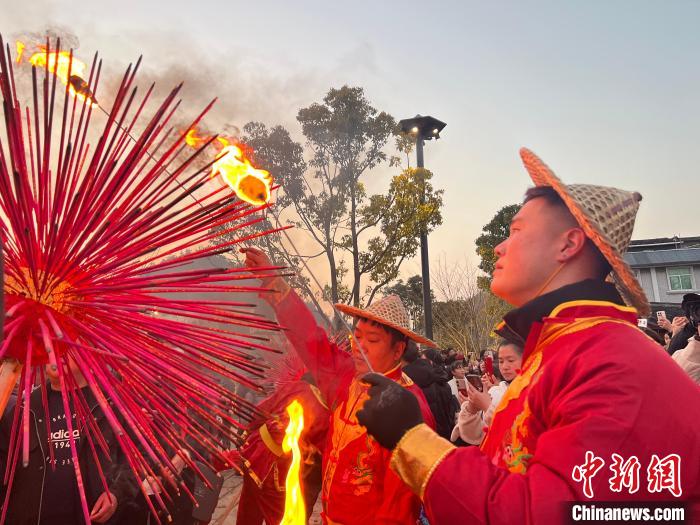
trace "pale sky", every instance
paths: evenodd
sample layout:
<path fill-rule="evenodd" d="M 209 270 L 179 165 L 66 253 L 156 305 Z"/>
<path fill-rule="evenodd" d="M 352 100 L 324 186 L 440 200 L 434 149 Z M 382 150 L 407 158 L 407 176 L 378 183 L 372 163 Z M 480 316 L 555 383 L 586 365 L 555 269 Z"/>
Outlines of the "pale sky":
<path fill-rule="evenodd" d="M 143 1 L 125 0 L 22 2 L 0 0 L 0 31 L 6 39 L 56 26 L 75 34 L 81 42 L 77 53 L 87 59 L 98 49 L 108 69 L 117 72 L 143 52 L 145 71 L 162 76 L 169 85 L 185 79 L 193 104 L 218 95 L 222 101 L 209 120 L 213 127 L 225 123 L 241 125 L 254 118 L 270 125 L 281 123 L 298 135 L 295 118 L 298 108 L 321 100 L 327 89 L 348 84 L 362 86 L 375 106 L 399 118 L 430 114 L 448 123 L 440 141 L 425 144 L 426 166 L 435 173 L 434 185 L 445 190 L 444 224 L 430 238 L 431 261 L 443 257 L 450 261 L 466 258 L 477 263 L 473 240 L 499 207 L 519 200 L 530 181 L 519 161 L 518 148 L 525 145 L 540 155 L 564 181 L 611 185 L 640 192 L 644 196 L 634 237 L 700 235 L 695 208 L 700 201 L 700 1 L 477 2 L 261 1 Z M 376 191 L 385 188 L 392 171 L 380 170 L 368 186 Z M 418 260 L 407 263 L 404 275 L 420 272 Z"/>

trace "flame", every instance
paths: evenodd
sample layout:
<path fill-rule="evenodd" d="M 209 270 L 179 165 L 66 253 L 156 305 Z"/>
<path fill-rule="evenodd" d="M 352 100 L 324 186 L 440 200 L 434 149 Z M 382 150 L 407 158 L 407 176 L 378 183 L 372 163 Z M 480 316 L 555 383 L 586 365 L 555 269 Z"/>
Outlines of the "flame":
<path fill-rule="evenodd" d="M 212 137 L 207 135 L 203 136 L 198 135 L 199 132 L 196 127 L 193 127 L 184 132 L 185 143 L 189 146 L 193 148 L 198 148 L 205 142 L 209 141 Z M 220 151 L 231 144 L 229 140 L 219 135 L 216 140 Z"/>
<path fill-rule="evenodd" d="M 283 451 L 287 453 L 292 452 L 292 459 L 285 482 L 285 510 L 280 525 L 304 525 L 306 521 L 306 513 L 305 504 L 301 490 L 301 481 L 300 470 L 302 461 L 299 443 L 299 439 L 304 427 L 303 407 L 298 400 L 293 400 L 287 407 L 287 412 L 289 416 L 289 421 L 282 444 Z"/>
<path fill-rule="evenodd" d="M 197 130 L 194 128 L 190 128 L 185 135 L 185 141 L 187 145 L 193 148 L 198 148 L 201 144 L 203 142 L 208 139 L 197 136 Z"/>
<path fill-rule="evenodd" d="M 220 158 L 212 165 L 212 177 L 219 173 L 240 199 L 257 206 L 265 204 L 269 201 L 272 182 L 272 177 L 268 171 L 254 168 L 238 146 L 231 144 L 222 149 Z"/>
<path fill-rule="evenodd" d="M 213 164 L 210 174 L 213 179 L 218 173 L 233 190 L 240 199 L 253 205 L 259 206 L 269 202 L 273 179 L 268 171 L 253 167 L 243 150 L 241 145 L 234 144 L 227 138 L 218 136 L 217 141 L 219 148 L 219 157 Z M 213 137 L 209 136 L 199 136 L 196 128 L 190 128 L 184 134 L 185 143 L 193 148 L 197 148 Z"/>
<path fill-rule="evenodd" d="M 16 41 L 16 47 L 17 55 L 16 62 L 18 65 L 21 61 L 22 57 L 25 47 L 26 47 L 24 43 L 20 41 Z"/>
<path fill-rule="evenodd" d="M 55 74 L 63 84 L 69 86 L 69 92 L 79 100 L 84 101 L 89 105 L 96 105 L 97 103 L 86 81 L 84 80 L 85 72 L 87 68 L 86 64 L 79 60 L 74 56 L 71 58 L 70 52 L 60 51 L 47 53 L 46 48 L 31 55 L 29 62 L 36 67 L 45 68 L 48 60 L 48 67 L 49 71 Z"/>

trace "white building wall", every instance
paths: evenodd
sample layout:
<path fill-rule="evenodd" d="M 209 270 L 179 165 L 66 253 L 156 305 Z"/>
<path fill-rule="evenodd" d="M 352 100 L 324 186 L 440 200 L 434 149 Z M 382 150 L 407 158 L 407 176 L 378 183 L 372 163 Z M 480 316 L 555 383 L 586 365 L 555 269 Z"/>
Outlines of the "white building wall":
<path fill-rule="evenodd" d="M 659 298 L 660 302 L 674 303 L 679 304 L 681 303 L 683 295 L 692 291 L 697 292 L 700 284 L 700 265 L 692 265 L 693 275 L 694 290 L 676 291 L 670 291 L 668 276 L 666 271 L 666 267 L 661 267 L 655 268 L 659 292 Z"/>

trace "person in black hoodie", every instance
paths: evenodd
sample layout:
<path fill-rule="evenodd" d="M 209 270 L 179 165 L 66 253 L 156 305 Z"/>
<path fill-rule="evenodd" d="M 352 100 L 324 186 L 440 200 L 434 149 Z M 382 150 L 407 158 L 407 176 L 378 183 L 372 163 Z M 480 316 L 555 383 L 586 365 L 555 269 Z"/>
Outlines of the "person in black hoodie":
<path fill-rule="evenodd" d="M 700 322 L 700 295 L 694 293 L 684 294 L 681 306 L 688 322 L 676 333 L 672 337 L 667 349 L 668 355 L 673 355 L 677 351 L 686 347 L 689 339 L 693 337 L 697 334 L 698 326 Z"/>
<path fill-rule="evenodd" d="M 42 399 L 42 388 L 35 389 L 30 396 L 30 449 L 28 466 L 17 465 L 9 496 L 5 523 L 9 525 L 52 524 L 70 525 L 84 523 L 68 433 L 57 372 L 47 365 L 48 383 L 46 387 L 51 438 L 47 437 L 47 424 Z M 135 496 L 137 489 L 136 482 L 113 432 L 97 401 L 77 369 L 71 366 L 71 370 L 78 386 L 83 388 L 83 395 L 89 409 L 108 446 L 109 456 L 96 446 L 108 490 L 104 488 L 88 439 L 83 434 L 85 429 L 77 424 L 77 419 L 73 416 L 73 433 L 76 443 L 83 485 L 92 523 L 119 524 L 123 505 Z M 8 406 L 0 423 L 0 472 L 5 472 L 14 410 L 14 406 Z M 7 485 L 0 488 L 0 505 L 5 501 Z M 53 447 L 55 469 L 50 463 L 49 446 Z"/>
<path fill-rule="evenodd" d="M 443 365 L 440 353 L 433 349 L 426 349 L 424 353 L 425 358 L 421 358 L 415 344 L 409 344 L 404 354 L 403 359 L 406 364 L 403 368 L 403 372 L 411 378 L 422 390 L 425 396 L 436 423 L 436 432 L 448 440 L 455 423 L 455 414 L 460 410 L 448 384 L 449 376 Z"/>

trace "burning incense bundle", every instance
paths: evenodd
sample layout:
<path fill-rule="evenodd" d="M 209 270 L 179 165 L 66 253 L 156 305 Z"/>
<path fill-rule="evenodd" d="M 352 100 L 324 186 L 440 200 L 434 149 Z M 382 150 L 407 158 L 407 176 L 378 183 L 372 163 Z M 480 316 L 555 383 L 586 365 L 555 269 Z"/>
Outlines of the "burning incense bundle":
<path fill-rule="evenodd" d="M 78 370 L 106 416 L 137 479 L 179 484 L 179 490 L 188 491 L 171 460 L 174 451 L 187 451 L 181 459 L 200 475 L 197 463 L 208 465 L 222 438 L 237 441 L 237 431 L 253 413 L 255 408 L 219 383 L 223 377 L 256 390 L 264 370 L 250 358 L 254 352 L 271 350 L 264 332 L 278 330 L 277 325 L 255 312 L 252 305 L 236 299 L 235 292 L 260 290 L 245 280 L 269 275 L 279 268 L 261 269 L 256 276 L 245 269 L 195 265 L 198 260 L 223 253 L 254 235 L 244 235 L 242 229 L 263 219 L 257 212 L 267 207 L 266 198 L 257 208 L 235 197 L 225 185 L 209 177 L 213 162 L 198 170 L 193 164 L 214 137 L 182 160 L 185 137 L 168 127 L 177 107 L 178 85 L 160 104 L 150 119 L 141 123 L 154 86 L 139 98 L 134 80 L 141 60 L 127 68 L 110 109 L 98 106 L 96 96 L 102 64 L 96 54 L 89 70 L 76 67 L 78 59 L 48 42 L 33 58 L 31 103 L 24 106 L 17 91 L 10 48 L 0 39 L 0 78 L 5 128 L 0 134 L 0 206 L 5 263 L 5 328 L 0 350 L 2 387 L 0 402 L 5 402 L 17 381 L 20 395 L 12 413 L 12 431 L 6 472 L 1 473 L 8 490 L 0 523 L 4 520 L 14 472 L 29 459 L 29 398 L 34 384 L 39 383 L 47 412 L 44 366 L 50 364 L 58 370 L 66 413 L 73 410 L 96 459 L 104 441 L 93 421 L 71 369 Z M 166 507 L 167 492 L 160 486 L 152 506 Z M 70 437 L 77 480 L 81 481 L 74 441 Z M 87 501 L 81 488 L 82 510 L 89 524 Z M 108 116 L 97 125 L 96 106 Z M 224 241 L 222 235 L 241 232 L 234 241 Z M 214 102 L 191 123 L 194 128 Z M 28 54 L 24 44 L 17 52 Z"/>

